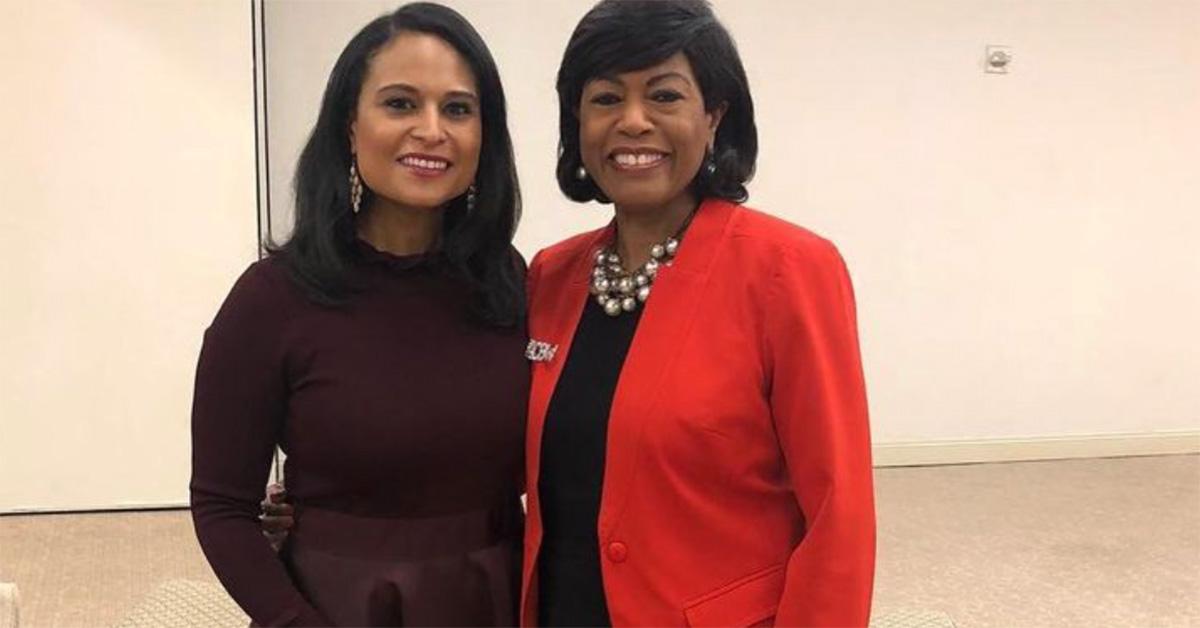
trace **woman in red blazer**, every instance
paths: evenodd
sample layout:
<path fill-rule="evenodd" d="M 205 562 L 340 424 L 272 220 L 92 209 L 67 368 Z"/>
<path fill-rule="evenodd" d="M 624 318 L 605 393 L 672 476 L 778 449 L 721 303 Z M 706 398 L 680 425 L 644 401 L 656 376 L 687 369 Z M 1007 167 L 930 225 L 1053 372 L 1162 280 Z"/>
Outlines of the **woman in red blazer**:
<path fill-rule="evenodd" d="M 616 217 L 607 228 L 577 236 L 539 252 L 529 269 L 532 382 L 527 431 L 528 512 L 521 617 L 524 625 L 777 625 L 864 626 L 868 622 L 874 565 L 875 531 L 867 412 L 851 285 L 842 259 L 832 243 L 806 230 L 742 206 L 758 152 L 752 102 L 734 43 L 703 0 L 603 0 L 581 20 L 568 45 L 558 78 L 561 112 L 560 186 L 572 200 L 612 202 Z"/>

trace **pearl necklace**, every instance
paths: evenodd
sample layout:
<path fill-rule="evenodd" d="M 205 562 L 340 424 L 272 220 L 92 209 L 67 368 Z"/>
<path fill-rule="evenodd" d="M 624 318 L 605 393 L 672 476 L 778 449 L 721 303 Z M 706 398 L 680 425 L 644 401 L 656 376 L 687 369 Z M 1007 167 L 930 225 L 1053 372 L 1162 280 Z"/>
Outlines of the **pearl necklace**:
<path fill-rule="evenodd" d="M 615 249 L 616 242 L 597 253 L 594 262 L 590 291 L 607 315 L 613 317 L 636 310 L 639 304 L 646 302 L 650 295 L 653 282 L 663 266 L 669 266 L 678 252 L 682 235 L 695 215 L 692 211 L 674 236 L 667 238 L 664 242 L 651 246 L 650 259 L 634 272 L 626 272 Z"/>

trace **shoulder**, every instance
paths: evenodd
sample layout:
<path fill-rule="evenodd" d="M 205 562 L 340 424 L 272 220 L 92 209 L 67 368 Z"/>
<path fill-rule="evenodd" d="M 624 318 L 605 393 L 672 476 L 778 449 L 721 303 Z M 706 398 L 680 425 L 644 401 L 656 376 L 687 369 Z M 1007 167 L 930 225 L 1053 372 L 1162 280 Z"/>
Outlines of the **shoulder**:
<path fill-rule="evenodd" d="M 234 284 L 219 310 L 214 321 L 214 326 L 253 324 L 257 322 L 278 322 L 287 316 L 287 312 L 301 301 L 284 262 L 279 255 L 272 255 L 249 265 L 241 274 Z"/>
<path fill-rule="evenodd" d="M 788 221 L 752 208 L 740 207 L 732 226 L 732 238 L 744 238 L 771 249 L 784 250 L 805 255 L 828 255 L 828 252 L 837 250 L 835 245 L 822 235 Z"/>
<path fill-rule="evenodd" d="M 854 320 L 854 295 L 849 273 L 840 251 L 832 241 L 806 228 L 757 210 L 740 207 L 734 217 L 726 241 L 732 252 L 727 259 L 734 261 L 750 286 L 751 293 L 769 305 L 764 308 L 768 320 L 775 320 L 788 327 L 799 320 L 814 321 L 825 315 L 817 312 L 833 312 L 840 318 L 844 312 L 850 322 Z"/>
<path fill-rule="evenodd" d="M 738 207 L 730 226 L 730 243 L 741 263 L 752 265 L 761 264 L 774 270 L 773 275 L 784 273 L 789 269 L 798 270 L 820 268 L 840 268 L 844 263 L 838 248 L 828 239 L 806 228 L 756 209 Z"/>
<path fill-rule="evenodd" d="M 233 286 L 230 295 L 250 299 L 256 299 L 263 298 L 272 299 L 285 296 L 290 291 L 291 281 L 286 264 L 279 253 L 251 263 L 242 273 Z"/>

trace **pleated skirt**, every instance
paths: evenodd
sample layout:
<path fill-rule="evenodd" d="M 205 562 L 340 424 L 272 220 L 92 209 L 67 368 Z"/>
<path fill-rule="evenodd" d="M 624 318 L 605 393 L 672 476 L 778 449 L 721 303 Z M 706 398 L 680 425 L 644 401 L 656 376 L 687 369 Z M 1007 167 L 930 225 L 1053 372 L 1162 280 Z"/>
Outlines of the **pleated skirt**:
<path fill-rule="evenodd" d="M 314 508 L 297 508 L 296 523 L 281 554 L 302 594 L 320 611 L 339 626 L 514 626 L 517 622 L 523 516 L 518 502 L 508 503 L 484 510 L 426 518 L 387 518 L 365 517 Z"/>

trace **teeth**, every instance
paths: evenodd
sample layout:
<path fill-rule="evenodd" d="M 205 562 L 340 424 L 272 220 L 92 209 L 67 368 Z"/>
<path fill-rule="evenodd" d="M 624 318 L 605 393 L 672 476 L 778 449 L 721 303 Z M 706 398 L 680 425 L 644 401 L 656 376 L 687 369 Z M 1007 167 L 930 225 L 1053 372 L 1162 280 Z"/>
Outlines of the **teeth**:
<path fill-rule="evenodd" d="M 658 162 L 664 157 L 662 154 L 641 154 L 619 153 L 614 156 L 614 160 L 620 165 L 625 166 L 643 166 Z"/>
<path fill-rule="evenodd" d="M 407 157 L 402 160 L 404 164 L 424 169 L 435 170 L 445 170 L 448 166 L 448 162 L 437 160 L 429 160 L 412 157 Z"/>

